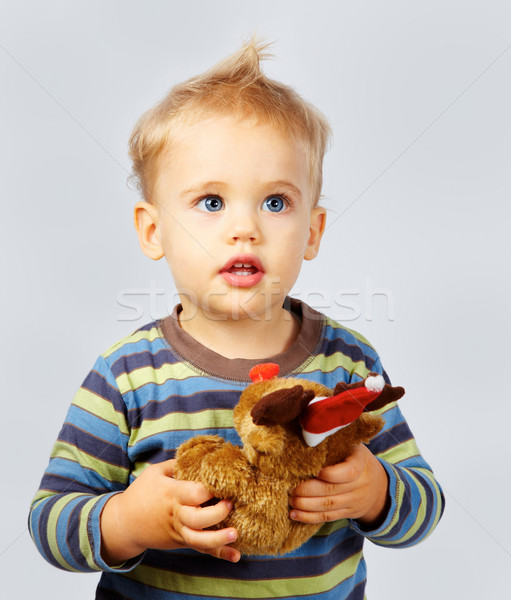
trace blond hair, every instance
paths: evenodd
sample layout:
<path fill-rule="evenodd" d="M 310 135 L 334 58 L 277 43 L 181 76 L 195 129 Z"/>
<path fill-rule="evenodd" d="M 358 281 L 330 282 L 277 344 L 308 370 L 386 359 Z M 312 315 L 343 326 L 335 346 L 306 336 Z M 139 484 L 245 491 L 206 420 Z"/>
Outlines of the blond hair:
<path fill-rule="evenodd" d="M 311 104 L 303 99 L 290 87 L 267 77 L 260 68 L 260 61 L 270 56 L 263 51 L 270 45 L 252 38 L 237 51 L 207 71 L 173 87 L 165 98 L 141 116 L 133 131 L 129 145 L 133 167 L 131 179 L 135 182 L 146 200 L 151 201 L 151 187 L 157 172 L 157 163 L 162 151 L 172 144 L 173 133 L 179 124 L 195 122 L 207 115 L 233 115 L 239 118 L 253 118 L 272 125 L 304 145 L 308 155 L 313 204 L 316 205 L 320 197 L 322 185 L 322 163 L 331 131 L 325 116 Z"/>

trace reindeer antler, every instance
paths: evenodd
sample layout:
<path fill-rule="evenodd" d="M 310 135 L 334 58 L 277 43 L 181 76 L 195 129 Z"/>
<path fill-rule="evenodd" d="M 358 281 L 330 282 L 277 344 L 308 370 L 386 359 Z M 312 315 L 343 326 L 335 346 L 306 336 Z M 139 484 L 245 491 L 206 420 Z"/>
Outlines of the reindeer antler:
<path fill-rule="evenodd" d="M 264 396 L 255 404 L 251 411 L 251 415 L 255 424 L 269 426 L 288 423 L 297 418 L 314 397 L 314 392 L 310 390 L 305 391 L 300 384 L 291 388 L 280 389 Z"/>
<path fill-rule="evenodd" d="M 377 410 L 391 403 L 400 399 L 405 393 L 404 388 L 399 386 L 395 387 L 385 383 L 378 397 L 367 405 L 366 405 L 363 412 L 368 412 Z M 351 389 L 361 388 L 366 386 L 366 380 L 351 384 L 348 384 L 344 382 L 338 382 L 334 389 L 334 396 Z M 381 378 L 381 375 L 371 371 L 366 378 Z"/>

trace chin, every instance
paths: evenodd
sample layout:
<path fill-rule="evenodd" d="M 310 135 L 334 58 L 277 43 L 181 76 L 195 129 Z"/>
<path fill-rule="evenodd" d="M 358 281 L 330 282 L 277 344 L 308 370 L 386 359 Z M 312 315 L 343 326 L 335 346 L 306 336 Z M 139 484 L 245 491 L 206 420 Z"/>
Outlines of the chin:
<path fill-rule="evenodd" d="M 266 319 L 271 320 L 272 316 L 271 311 L 276 309 L 271 306 L 267 306 L 265 297 L 258 294 L 252 290 L 246 291 L 248 292 L 236 294 L 236 298 L 232 298 L 230 302 L 225 298 L 220 302 L 210 302 L 208 309 L 208 313 L 214 318 L 218 320 L 237 320 L 252 319 L 257 322 Z"/>

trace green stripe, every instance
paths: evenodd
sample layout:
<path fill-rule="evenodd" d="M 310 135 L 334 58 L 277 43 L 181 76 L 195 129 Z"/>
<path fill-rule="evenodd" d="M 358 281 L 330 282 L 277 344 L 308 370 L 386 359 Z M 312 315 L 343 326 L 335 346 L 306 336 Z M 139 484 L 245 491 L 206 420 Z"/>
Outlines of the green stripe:
<path fill-rule="evenodd" d="M 129 430 L 122 415 L 115 410 L 111 402 L 84 388 L 80 388 L 75 395 L 73 400 L 73 404 L 89 413 L 94 415 L 115 426 L 118 426 L 122 434 L 129 434 Z"/>
<path fill-rule="evenodd" d="M 366 377 L 370 371 L 366 366 L 364 360 L 355 362 L 350 358 L 341 352 L 338 351 L 327 357 L 322 354 L 316 355 L 312 361 L 306 367 L 303 372 L 309 372 L 320 371 L 324 373 L 329 373 L 340 367 L 344 368 L 350 374 L 354 373 L 358 375 L 362 378 Z"/>
<path fill-rule="evenodd" d="M 393 409 L 398 405 L 395 401 L 381 408 L 370 412 L 373 414 L 383 416 L 385 415 L 385 413 Z"/>
<path fill-rule="evenodd" d="M 378 454 L 375 455 L 389 463 L 398 464 L 403 461 L 420 455 L 418 447 L 414 438 L 409 440 Z"/>
<path fill-rule="evenodd" d="M 419 491 L 420 495 L 420 503 L 416 511 L 415 516 L 415 522 L 402 539 L 400 543 L 406 543 L 407 540 L 414 536 L 422 524 L 425 518 L 427 510 L 427 500 L 425 491 L 423 486 L 417 479 L 413 472 L 407 469 L 403 468 L 411 478 Z"/>
<path fill-rule="evenodd" d="M 79 449 L 75 446 L 64 441 L 58 440 L 54 446 L 51 455 L 52 458 L 66 459 L 77 463 L 84 468 L 92 470 L 111 482 L 126 483 L 129 473 L 129 469 L 101 460 Z"/>
<path fill-rule="evenodd" d="M 432 472 L 424 468 L 418 468 L 414 470 L 421 473 L 430 483 L 433 491 L 436 497 L 436 512 L 430 528 L 428 533 L 426 537 L 430 535 L 435 528 L 439 521 L 441 516 L 441 512 L 442 504 L 441 498 L 440 489 L 436 481 Z"/>
<path fill-rule="evenodd" d="M 194 413 L 185 413 L 179 412 L 171 413 L 162 418 L 151 420 L 144 420 L 143 424 L 138 428 L 133 428 L 130 437 L 129 447 L 131 447 L 148 437 L 170 431 L 188 430 L 195 431 L 218 428 L 223 429 L 233 427 L 232 410 L 228 409 L 212 409 Z"/>
<path fill-rule="evenodd" d="M 214 596 L 222 598 L 239 598 L 246 599 L 266 597 L 298 597 L 306 595 L 314 595 L 327 592 L 354 575 L 362 558 L 362 552 L 358 552 L 326 573 L 318 576 L 268 580 L 256 580 L 252 581 L 217 578 L 213 576 L 190 576 L 172 572 L 166 572 L 156 568 L 141 565 L 134 570 L 133 575 L 126 572 L 126 576 L 151 587 L 176 593 L 190 594 L 191 589 L 195 595 Z"/>
<path fill-rule="evenodd" d="M 125 373 L 119 375 L 116 379 L 119 390 L 121 394 L 125 394 L 129 392 L 134 391 L 147 384 L 153 384 L 160 385 L 169 380 L 175 380 L 180 381 L 192 377 L 198 377 L 197 372 L 193 370 L 189 364 L 185 362 L 170 364 L 165 364 L 157 370 L 150 366 L 140 368 L 132 370 L 129 374 Z"/>
<path fill-rule="evenodd" d="M 349 527 L 349 523 L 347 519 L 340 519 L 340 520 L 324 523 L 317 533 L 316 533 L 314 537 L 322 537 L 330 535 L 335 532 L 345 528 Z"/>
<path fill-rule="evenodd" d="M 88 526 L 89 516 L 96 503 L 102 500 L 102 496 L 93 498 L 83 506 L 80 517 L 79 534 L 79 539 L 80 551 L 90 568 L 94 570 L 100 570 L 94 559 L 91 543 L 89 539 Z"/>
<path fill-rule="evenodd" d="M 403 469 L 413 481 L 420 494 L 420 503 L 416 512 L 416 516 L 414 524 L 410 527 L 405 536 L 396 541 L 379 541 L 378 543 L 384 546 L 391 546 L 397 544 L 401 544 L 405 543 L 414 536 L 425 520 L 427 512 L 427 501 L 425 489 L 423 485 L 419 483 L 415 476 L 414 471 L 403 467 Z M 435 484 L 433 489 L 437 496 L 437 513 L 436 513 L 433 526 L 429 530 L 428 536 L 432 532 L 440 517 L 440 501 L 438 488 L 432 477 L 426 469 L 420 468 L 415 469 Z M 392 528 L 392 524 L 384 531 L 380 535 L 385 536 Z M 402 493 L 397 501 L 397 507 L 401 506 Z M 403 488 L 404 490 L 404 484 L 401 484 Z"/>
<path fill-rule="evenodd" d="M 56 492 L 47 490 L 40 488 L 35 495 L 32 501 L 32 505 L 31 510 L 35 510 L 38 504 L 46 499 L 55 495 L 55 493 Z"/>
<path fill-rule="evenodd" d="M 58 547 L 57 534 L 57 525 L 60 514 L 64 509 L 68 503 L 78 497 L 83 495 L 79 493 L 70 493 L 61 498 L 53 505 L 49 514 L 47 526 L 47 539 L 52 555 L 61 567 L 72 572 L 79 572 L 79 570 L 71 566 L 63 557 Z"/>
<path fill-rule="evenodd" d="M 135 343 L 139 342 L 141 340 L 146 340 L 152 342 L 156 339 L 162 337 L 158 327 L 154 326 L 150 330 L 144 331 L 135 332 L 126 336 L 108 348 L 102 355 L 104 358 L 108 358 L 112 354 L 126 344 Z"/>
<path fill-rule="evenodd" d="M 361 342 L 369 347 L 374 350 L 374 348 L 370 342 L 362 335 L 358 332 L 349 328 L 340 325 L 339 323 L 328 317 L 326 319 L 326 324 L 336 330 L 343 330 L 347 332 L 353 336 L 357 341 Z"/>
<path fill-rule="evenodd" d="M 417 509 L 414 523 L 404 536 L 400 536 L 398 540 L 379 540 L 378 542 L 380 545 L 389 547 L 397 544 L 402 545 L 416 533 L 423 521 L 425 516 L 425 495 L 422 486 L 418 486 L 421 499 Z M 380 535 L 384 536 L 390 529 L 389 527 L 385 532 Z M 399 509 L 401 503 L 400 501 L 397 505 Z M 414 477 L 416 483 L 417 483 Z"/>
<path fill-rule="evenodd" d="M 405 491 L 405 487 L 402 481 L 398 472 L 390 465 L 394 472 L 396 479 L 396 485 L 395 498 L 396 506 L 395 511 L 389 524 L 377 537 L 383 537 L 389 533 L 397 523 L 399 519 L 400 515 L 400 509 Z M 378 541 L 379 544 L 384 542 Z"/>

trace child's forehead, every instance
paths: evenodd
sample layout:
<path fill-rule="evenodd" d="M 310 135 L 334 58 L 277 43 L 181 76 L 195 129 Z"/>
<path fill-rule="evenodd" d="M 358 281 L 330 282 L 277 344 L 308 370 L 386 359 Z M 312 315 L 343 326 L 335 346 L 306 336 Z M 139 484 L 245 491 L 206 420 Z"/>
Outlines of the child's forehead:
<path fill-rule="evenodd" d="M 269 137 L 278 137 L 283 139 L 291 146 L 305 147 L 304 138 L 282 125 L 263 118 L 250 115 L 245 116 L 227 113 L 218 114 L 208 114 L 177 121 L 166 141 L 166 149 L 196 139 L 206 130 L 212 134 L 234 133 L 241 139 L 247 138 L 255 132 L 260 132 Z"/>
<path fill-rule="evenodd" d="M 270 157 L 274 159 L 276 169 L 284 163 L 302 169 L 308 158 L 306 145 L 274 124 L 254 118 L 239 118 L 228 115 L 214 115 L 190 122 L 178 123 L 166 140 L 159 159 L 159 169 L 167 168 L 171 164 L 195 161 L 197 166 L 222 166 L 229 168 L 225 160 L 236 162 L 240 156 L 251 156 L 254 167 L 259 163 L 263 163 Z"/>

